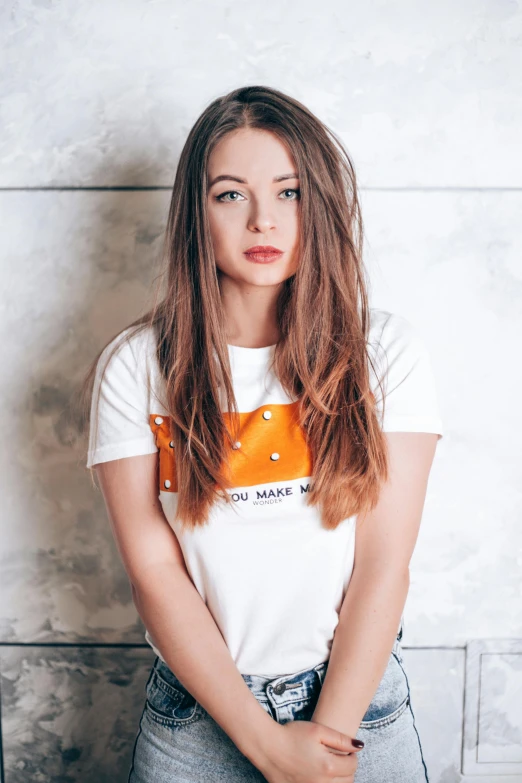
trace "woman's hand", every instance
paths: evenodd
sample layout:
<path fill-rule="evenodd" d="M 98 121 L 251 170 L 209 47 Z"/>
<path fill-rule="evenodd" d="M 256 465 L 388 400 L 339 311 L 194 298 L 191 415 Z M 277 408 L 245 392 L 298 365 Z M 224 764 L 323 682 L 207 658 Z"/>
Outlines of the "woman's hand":
<path fill-rule="evenodd" d="M 319 723 L 296 720 L 281 724 L 264 762 L 259 768 L 268 783 L 329 783 L 333 779 L 338 783 L 353 783 L 357 764 L 357 751 L 361 749 L 354 746 L 349 736 Z"/>

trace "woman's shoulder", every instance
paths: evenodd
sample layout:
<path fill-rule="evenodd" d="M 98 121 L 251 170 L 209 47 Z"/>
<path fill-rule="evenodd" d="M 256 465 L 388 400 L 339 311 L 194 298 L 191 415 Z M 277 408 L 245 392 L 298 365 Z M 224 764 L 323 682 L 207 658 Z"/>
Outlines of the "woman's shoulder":
<path fill-rule="evenodd" d="M 414 325 L 409 319 L 398 313 L 379 308 L 370 308 L 369 344 L 376 350 L 382 349 L 385 352 L 393 349 L 397 350 L 406 349 L 420 337 Z"/>
<path fill-rule="evenodd" d="M 100 368 L 110 373 L 117 373 L 123 371 L 135 373 L 137 378 L 156 374 L 157 367 L 156 344 L 156 335 L 152 326 L 146 324 L 144 325 L 126 327 L 116 334 L 105 347 L 100 355 L 99 364 Z"/>
<path fill-rule="evenodd" d="M 404 316 L 384 310 L 374 309 L 371 314 L 370 338 L 372 359 L 370 372 L 371 376 L 371 383 L 380 411 L 382 403 L 382 390 L 385 394 L 387 402 L 382 426 L 384 431 L 423 432 L 437 433 L 442 437 L 443 427 L 438 402 L 437 385 L 432 365 L 429 347 L 417 326 Z M 383 390 L 380 385 L 381 381 L 385 381 Z"/>

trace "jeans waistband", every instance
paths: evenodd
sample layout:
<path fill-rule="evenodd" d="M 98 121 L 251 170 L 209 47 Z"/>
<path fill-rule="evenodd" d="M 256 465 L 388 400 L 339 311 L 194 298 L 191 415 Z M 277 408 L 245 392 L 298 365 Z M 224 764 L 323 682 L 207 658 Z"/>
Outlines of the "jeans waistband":
<path fill-rule="evenodd" d="M 272 701 L 278 706 L 309 698 L 315 691 L 321 687 L 328 664 L 328 660 L 313 667 L 289 674 L 271 677 L 253 674 L 242 674 L 243 678 L 250 689 L 259 701 Z"/>
<path fill-rule="evenodd" d="M 322 686 L 329 663 L 328 659 L 312 667 L 284 675 L 270 676 L 251 674 L 242 674 L 244 681 L 260 702 L 271 703 L 274 707 L 308 699 L 316 695 Z M 157 656 L 153 668 L 158 669 L 169 676 L 174 683 L 178 683 L 183 687 L 178 679 L 163 660 Z M 402 658 L 402 649 L 401 645 L 402 631 L 402 626 L 393 646 L 392 653 Z"/>
<path fill-rule="evenodd" d="M 272 701 L 279 706 L 308 698 L 322 687 L 329 660 L 325 660 L 313 667 L 289 674 L 274 676 L 274 677 L 252 674 L 243 674 L 242 676 L 248 686 L 259 701 Z M 401 648 L 402 626 L 400 632 L 395 641 L 391 654 L 399 652 Z"/>

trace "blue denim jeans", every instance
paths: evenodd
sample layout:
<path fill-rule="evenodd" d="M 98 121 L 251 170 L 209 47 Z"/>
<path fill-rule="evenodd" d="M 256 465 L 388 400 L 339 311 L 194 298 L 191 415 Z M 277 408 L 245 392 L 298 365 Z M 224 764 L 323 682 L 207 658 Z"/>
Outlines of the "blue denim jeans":
<path fill-rule="evenodd" d="M 146 699 L 134 748 L 129 783 L 262 783 L 267 781 L 255 766 L 246 758 L 223 730 L 186 689 L 162 660 L 156 657 L 146 687 Z M 409 683 L 403 664 L 401 643 L 402 629 L 395 643 L 385 672 L 355 736 L 366 744 L 359 752 L 355 783 L 425 783 L 429 781 L 411 704 Z M 246 683 L 264 709 L 281 724 L 291 720 L 311 720 L 328 666 L 326 661 L 310 669 L 288 675 L 271 678 L 254 675 L 242 675 Z"/>

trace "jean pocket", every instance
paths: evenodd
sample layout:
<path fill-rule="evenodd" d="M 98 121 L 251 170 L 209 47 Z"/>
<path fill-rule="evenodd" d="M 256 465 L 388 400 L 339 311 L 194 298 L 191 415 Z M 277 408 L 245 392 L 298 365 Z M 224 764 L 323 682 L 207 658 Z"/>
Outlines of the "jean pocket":
<path fill-rule="evenodd" d="M 154 722 L 163 726 L 180 728 L 201 719 L 206 713 L 194 697 L 181 683 L 166 666 L 160 664 L 160 668 L 154 669 L 146 687 L 146 713 Z"/>
<path fill-rule="evenodd" d="M 371 702 L 360 724 L 360 728 L 373 729 L 384 727 L 394 722 L 403 714 L 410 704 L 409 685 L 404 670 L 395 653 L 391 652 L 387 667 Z"/>
<path fill-rule="evenodd" d="M 403 650 L 402 645 L 399 639 L 397 638 L 394 644 L 393 650 L 392 651 L 397 657 L 402 664 L 403 662 Z"/>

